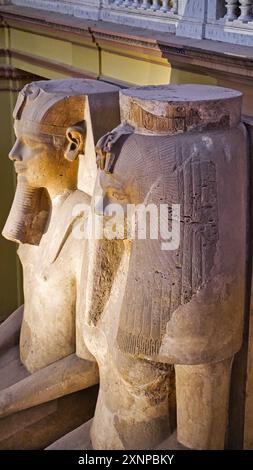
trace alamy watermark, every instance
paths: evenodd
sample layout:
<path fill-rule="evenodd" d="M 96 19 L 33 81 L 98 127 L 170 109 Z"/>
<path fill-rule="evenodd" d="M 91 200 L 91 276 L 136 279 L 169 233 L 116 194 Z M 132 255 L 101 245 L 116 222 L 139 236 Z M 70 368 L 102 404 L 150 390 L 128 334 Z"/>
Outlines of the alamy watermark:
<path fill-rule="evenodd" d="M 72 233 L 75 239 L 102 239 L 113 240 L 117 239 L 140 240 L 159 240 L 161 244 L 161 250 L 170 251 L 179 249 L 180 243 L 180 204 L 172 204 L 171 206 L 167 204 L 137 204 L 139 205 L 113 203 L 105 205 L 102 198 L 95 198 L 92 205 L 84 204 L 77 204 L 73 209 L 72 216 L 77 218 L 80 214 L 84 214 L 79 223 L 75 224 Z"/>

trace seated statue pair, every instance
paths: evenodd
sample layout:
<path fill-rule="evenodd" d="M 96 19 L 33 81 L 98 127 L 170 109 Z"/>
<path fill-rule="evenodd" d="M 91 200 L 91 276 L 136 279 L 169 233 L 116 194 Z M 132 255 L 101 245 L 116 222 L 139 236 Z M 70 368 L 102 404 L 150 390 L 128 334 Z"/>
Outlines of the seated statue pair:
<path fill-rule="evenodd" d="M 152 449 L 162 445 L 177 427 L 177 442 L 190 449 L 224 449 L 228 424 L 230 381 L 233 358 L 242 345 L 245 284 L 247 192 L 247 137 L 241 119 L 241 94 L 233 90 L 195 85 L 140 87 L 121 90 L 114 86 L 90 80 L 71 79 L 37 82 L 27 85 L 20 94 L 14 111 L 16 142 L 10 153 L 18 176 L 16 195 L 3 232 L 5 237 L 19 243 L 18 254 L 23 267 L 25 304 L 0 327 L 0 346 L 6 351 L 17 336 L 20 325 L 20 358 L 28 373 L 2 390 L 0 394 L 2 417 L 30 407 L 31 414 L 39 404 L 94 386 L 99 381 L 99 391 L 90 431 L 93 449 Z M 90 396 L 86 396 L 82 406 L 89 408 Z"/>

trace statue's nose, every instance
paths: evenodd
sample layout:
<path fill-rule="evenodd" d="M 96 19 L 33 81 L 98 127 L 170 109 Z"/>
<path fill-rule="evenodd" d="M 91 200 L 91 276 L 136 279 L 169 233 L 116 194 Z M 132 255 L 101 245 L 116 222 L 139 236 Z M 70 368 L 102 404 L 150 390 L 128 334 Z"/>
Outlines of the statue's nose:
<path fill-rule="evenodd" d="M 9 154 L 9 157 L 11 161 L 22 161 L 23 159 L 22 157 L 21 146 L 20 142 L 17 140 L 14 145 Z"/>

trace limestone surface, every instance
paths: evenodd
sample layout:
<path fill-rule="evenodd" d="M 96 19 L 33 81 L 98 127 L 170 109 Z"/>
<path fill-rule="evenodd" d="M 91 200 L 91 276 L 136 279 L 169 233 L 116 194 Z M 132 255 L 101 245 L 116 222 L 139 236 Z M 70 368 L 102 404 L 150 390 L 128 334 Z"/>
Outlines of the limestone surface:
<path fill-rule="evenodd" d="M 1 424 L 9 429 L 8 447 L 16 448 L 21 441 L 16 435 L 32 432 L 33 425 L 48 414 L 47 426 L 34 433 L 32 448 L 48 445 L 54 440 L 92 416 L 97 393 L 98 369 L 94 359 L 86 348 L 80 325 L 77 308 L 79 296 L 81 270 L 86 241 L 84 236 L 80 238 L 73 235 L 80 223 L 84 231 L 96 176 L 96 163 L 94 142 L 119 121 L 118 87 L 101 82 L 79 79 L 63 80 L 40 81 L 29 84 L 20 92 L 14 111 L 14 125 L 16 141 L 8 157 L 13 161 L 17 176 L 17 189 L 11 210 L 3 232 L 4 237 L 19 244 L 18 253 L 23 269 L 25 305 L 12 315 L 0 328 L 0 348 L 3 353 L 0 375 L 1 388 L 0 395 L 0 410 Z M 50 401 L 56 408 L 68 402 L 69 410 L 64 421 L 60 414 L 47 411 Z M 74 393 L 87 388 L 87 393 L 81 393 L 79 403 L 84 407 L 78 418 Z M 7 444 L 3 435 L 0 439 L 0 446 Z M 51 430 L 49 442 L 47 438 L 47 428 Z M 18 430 L 14 423 L 18 413 Z M 61 428 L 61 419 L 66 425 Z M 20 333 L 19 350 L 17 344 Z M 14 352 L 19 356 L 12 357 Z"/>
<path fill-rule="evenodd" d="M 161 219 L 166 221 L 166 230 L 158 230 L 158 236 L 129 237 L 125 229 L 121 237 L 114 237 L 90 241 L 89 254 L 89 266 L 84 268 L 83 278 L 87 286 L 85 293 L 85 334 L 87 338 L 87 347 L 98 362 L 100 374 L 100 390 L 94 419 L 91 428 L 91 440 L 94 449 L 148 449 L 158 446 L 174 429 L 175 397 L 173 391 L 176 380 L 177 416 L 178 424 L 177 435 L 180 443 L 192 449 L 224 449 L 232 359 L 242 345 L 245 287 L 247 189 L 247 135 L 241 120 L 241 94 L 235 90 L 195 85 L 129 88 L 120 92 L 121 125 L 103 137 L 97 144 L 99 174 L 94 195 L 103 199 L 102 211 L 96 210 L 105 227 L 112 214 L 110 204 L 119 204 L 126 215 L 128 204 L 155 208 Z M 173 204 L 180 207 L 180 215 L 173 216 Z M 161 212 L 161 205 L 166 206 L 166 212 Z"/>

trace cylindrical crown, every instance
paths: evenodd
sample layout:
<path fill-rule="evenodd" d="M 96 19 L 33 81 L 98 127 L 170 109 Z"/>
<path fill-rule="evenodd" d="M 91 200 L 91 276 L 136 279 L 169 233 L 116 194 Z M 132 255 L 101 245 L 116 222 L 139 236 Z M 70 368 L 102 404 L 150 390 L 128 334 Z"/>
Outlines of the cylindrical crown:
<path fill-rule="evenodd" d="M 241 118 L 241 110 L 242 94 L 238 91 L 230 89 L 214 86 L 188 84 L 186 85 L 167 85 L 139 87 L 121 90 L 120 97 L 121 121 L 134 127 L 137 132 L 146 133 L 144 132 L 159 134 L 175 134 L 190 131 L 199 131 L 206 130 L 227 129 L 233 127 L 239 123 Z"/>

